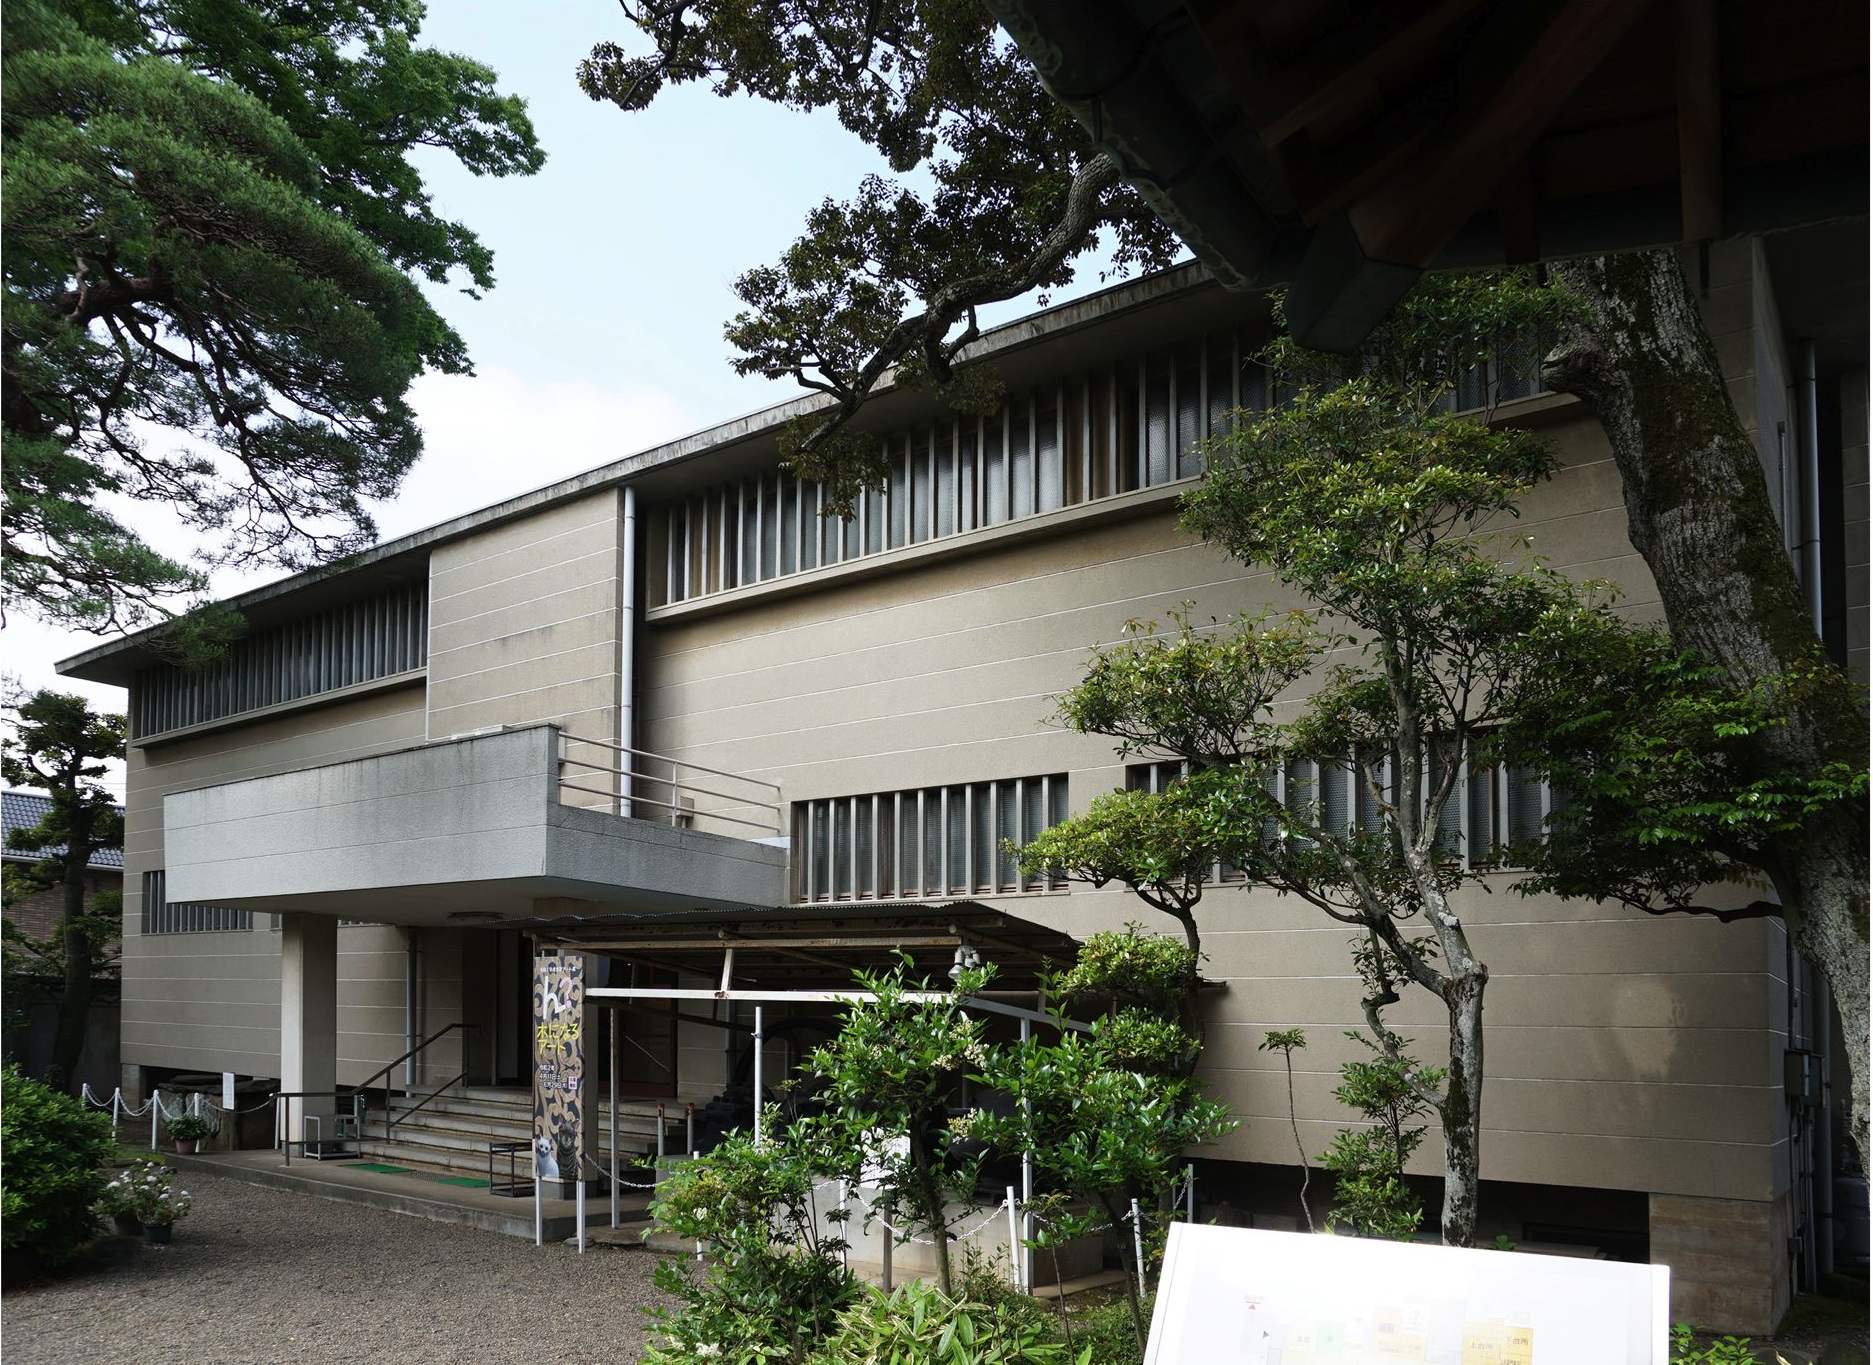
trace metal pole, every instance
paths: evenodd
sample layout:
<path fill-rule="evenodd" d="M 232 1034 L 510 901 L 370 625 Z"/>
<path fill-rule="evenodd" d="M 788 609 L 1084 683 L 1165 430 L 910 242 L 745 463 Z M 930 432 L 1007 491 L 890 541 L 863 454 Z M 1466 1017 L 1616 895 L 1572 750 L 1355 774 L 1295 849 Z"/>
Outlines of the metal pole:
<path fill-rule="evenodd" d="M 122 1102 L 121 1087 L 113 1091 L 112 1107 L 113 1142 L 117 1142 L 122 1110 Z"/>
<path fill-rule="evenodd" d="M 1034 1171 L 1032 1153 L 1024 1149 L 1021 1160 L 1022 1166 L 1023 1237 L 1021 1255 L 1023 1287 L 1031 1290 L 1034 1283 L 1033 1249 L 1029 1244 L 1033 1235 L 1031 1207 L 1034 1197 Z M 1020 1021 L 1020 1036 L 1024 1052 L 1031 1039 L 1031 1022 L 1025 1018 Z M 1031 1114 L 1031 1104 L 1024 1095 L 1020 1100 L 1025 1114 Z"/>
<path fill-rule="evenodd" d="M 619 1029 L 621 1012 L 614 1008 L 610 1014 L 609 1081 L 609 1125 L 610 1225 L 614 1230 L 621 1225 L 619 1174 L 619 1102 L 620 1048 Z"/>
<path fill-rule="evenodd" d="M 1006 1186 L 1006 1200 L 1008 1216 L 1009 1256 L 1012 1277 L 1017 1289 L 1022 1287 L 1021 1279 L 1022 1271 L 1019 1253 L 1019 1219 L 1015 1194 L 1015 1186 Z"/>
<path fill-rule="evenodd" d="M 1139 1293 L 1141 1297 L 1146 1293 L 1143 1255 L 1142 1222 L 1138 1200 L 1134 1198 L 1131 1202 L 1131 1218 L 1133 1222 L 1133 1233 L 1136 1273 Z"/>
<path fill-rule="evenodd" d="M 657 1135 L 656 1158 L 659 1168 L 663 1165 L 666 1157 L 665 1114 L 665 1105 L 660 1101 L 657 1106 Z"/>
<path fill-rule="evenodd" d="M 586 1226 L 585 1222 L 586 1202 L 586 1182 L 582 1168 L 575 1171 L 575 1197 L 576 1241 L 579 1254 L 583 1255 L 586 1248 Z"/>
<path fill-rule="evenodd" d="M 763 1007 L 757 1003 L 755 1007 L 753 1076 L 754 1100 L 753 1143 L 758 1146 L 761 1141 L 763 1083 L 764 1078 L 763 1055 L 764 1046 Z"/>
<path fill-rule="evenodd" d="M 894 1236 L 888 1223 L 880 1217 L 879 1221 L 882 1237 L 882 1288 L 888 1294 L 892 1288 L 893 1273 L 892 1256 Z"/>
<path fill-rule="evenodd" d="M 618 814 L 623 817 L 633 816 L 633 755 L 630 751 L 636 744 L 634 711 L 636 636 L 635 629 L 638 609 L 637 558 L 637 500 L 635 487 L 628 485 L 622 489 L 621 526 L 619 653 L 619 705 L 618 722 L 619 744 L 624 751 L 619 756 L 619 775 Z"/>
<path fill-rule="evenodd" d="M 160 1096 L 160 1086 L 152 1091 L 151 1108 L 151 1124 L 150 1149 L 152 1153 L 158 1151 L 158 1128 L 161 1111 Z M 287 1156 L 290 1161 L 290 1149 Z"/>
<path fill-rule="evenodd" d="M 695 1138 L 695 1102 L 686 1102 L 686 1140 L 685 1147 L 694 1155 L 697 1149 Z"/>
<path fill-rule="evenodd" d="M 1188 1163 L 1186 1174 L 1186 1221 L 1193 1224 L 1196 1222 L 1195 1175 L 1194 1163 Z"/>
<path fill-rule="evenodd" d="M 537 1151 L 534 1158 L 534 1206 L 535 1240 L 536 1247 L 543 1246 L 543 1224 L 542 1181 L 539 1169 L 539 1162 Z"/>

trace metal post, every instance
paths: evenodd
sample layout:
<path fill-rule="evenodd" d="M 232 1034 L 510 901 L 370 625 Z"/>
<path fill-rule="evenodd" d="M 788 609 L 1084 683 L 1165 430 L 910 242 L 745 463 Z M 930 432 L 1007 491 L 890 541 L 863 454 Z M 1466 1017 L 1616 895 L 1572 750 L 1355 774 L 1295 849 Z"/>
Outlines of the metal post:
<path fill-rule="evenodd" d="M 686 1102 L 686 1147 L 693 1155 L 696 1151 L 695 1130 L 695 1102 Z"/>
<path fill-rule="evenodd" d="M 1015 1193 L 1015 1186 L 1006 1186 L 1006 1199 L 1008 1219 L 1009 1251 L 1011 1275 L 1017 1289 L 1022 1288 L 1022 1272 L 1019 1248 L 1018 1214 Z"/>
<path fill-rule="evenodd" d="M 575 1204 L 576 1238 L 578 1251 L 582 1256 L 586 1247 L 586 1182 L 582 1168 L 575 1170 Z"/>
<path fill-rule="evenodd" d="M 1131 1217 L 1133 1224 L 1133 1233 L 1136 1273 L 1139 1293 L 1142 1298 L 1145 1292 L 1145 1277 L 1143 1256 L 1142 1223 L 1138 1199 L 1133 1198 L 1131 1202 Z"/>
<path fill-rule="evenodd" d="M 535 1243 L 536 1247 L 543 1246 L 543 1192 L 537 1151 L 534 1158 L 534 1201 Z"/>
<path fill-rule="evenodd" d="M 160 1091 L 159 1087 L 152 1091 L 151 1104 L 151 1121 L 150 1149 L 153 1154 L 158 1150 L 158 1127 L 161 1114 Z M 287 1157 L 290 1161 L 290 1150 Z"/>
<path fill-rule="evenodd" d="M 753 1143 L 758 1146 L 761 1141 L 763 1083 L 764 1077 L 763 1054 L 764 1046 L 763 1007 L 757 1003 L 755 1007 L 753 1076 L 754 1098 Z"/>
<path fill-rule="evenodd" d="M 1022 1222 L 1024 1234 L 1021 1251 L 1021 1269 L 1022 1287 L 1031 1290 L 1034 1283 L 1033 1249 L 1029 1244 L 1033 1234 L 1031 1209 L 1034 1197 L 1034 1171 L 1032 1153 L 1024 1149 L 1021 1160 L 1022 1196 L 1023 1209 Z M 1031 1022 L 1024 1018 L 1020 1022 L 1020 1036 L 1024 1052 L 1031 1039 Z M 1031 1103 L 1024 1095 L 1020 1101 L 1025 1113 L 1031 1114 Z"/>
<path fill-rule="evenodd" d="M 620 1049 L 619 1028 L 621 1011 L 614 1009 L 610 1012 L 609 1085 L 609 1125 L 610 1225 L 614 1230 L 621 1225 L 619 1174 L 619 1099 Z"/>
<path fill-rule="evenodd" d="M 659 1102 L 657 1106 L 657 1129 L 656 1160 L 659 1167 L 663 1165 L 666 1157 L 665 1114 L 665 1103 Z"/>
<path fill-rule="evenodd" d="M 1195 1176 L 1194 1163 L 1188 1163 L 1186 1171 L 1186 1189 L 1185 1193 L 1186 1213 L 1186 1222 L 1194 1224 L 1196 1221 Z"/>
<path fill-rule="evenodd" d="M 892 1256 L 894 1236 L 888 1223 L 880 1217 L 879 1224 L 882 1234 L 882 1251 L 881 1258 L 882 1280 L 882 1289 L 888 1294 L 892 1289 L 893 1273 Z"/>
<path fill-rule="evenodd" d="M 842 1268 L 849 1268 L 850 1200 L 850 1184 L 843 1179 L 838 1182 L 839 1194 L 839 1206 L 844 1216 L 840 1219 L 842 1245 L 840 1253 Z"/>
<path fill-rule="evenodd" d="M 121 1087 L 114 1090 L 112 1098 L 112 1113 L 113 1141 L 117 1142 L 122 1110 L 122 1102 Z"/>

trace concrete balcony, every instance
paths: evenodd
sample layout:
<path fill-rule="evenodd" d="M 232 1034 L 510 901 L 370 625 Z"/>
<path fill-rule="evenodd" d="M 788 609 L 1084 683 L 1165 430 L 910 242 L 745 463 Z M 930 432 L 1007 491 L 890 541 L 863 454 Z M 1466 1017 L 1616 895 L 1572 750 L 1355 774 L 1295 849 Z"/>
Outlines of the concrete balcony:
<path fill-rule="evenodd" d="M 564 740 L 556 726 L 545 725 L 436 743 L 383 755 L 170 794 L 164 800 L 168 900 L 270 912 L 310 912 L 398 924 L 437 925 L 475 920 L 526 920 L 694 910 L 772 909 L 788 900 L 788 855 L 783 838 L 741 838 L 612 813 L 616 806 L 564 781 Z"/>

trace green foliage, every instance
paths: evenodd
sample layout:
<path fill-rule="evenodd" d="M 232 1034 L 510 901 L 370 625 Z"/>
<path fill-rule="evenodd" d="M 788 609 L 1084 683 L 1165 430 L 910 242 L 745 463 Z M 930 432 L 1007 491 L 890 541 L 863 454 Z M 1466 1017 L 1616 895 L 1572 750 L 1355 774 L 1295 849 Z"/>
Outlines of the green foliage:
<path fill-rule="evenodd" d="M 1049 979 L 1048 995 L 1063 1002 L 1080 1000 L 1102 1004 L 1122 1002 L 1162 1016 L 1175 1016 L 1197 976 L 1198 957 L 1187 945 L 1169 937 L 1145 933 L 1142 926 L 1132 921 L 1121 931 L 1097 931 L 1082 942 L 1074 965 Z"/>
<path fill-rule="evenodd" d="M 999 381 L 954 367 L 960 349 L 978 335 L 974 310 L 988 303 L 1069 284 L 1079 259 L 1105 233 L 1117 271 L 1165 266 L 1177 255 L 1175 240 L 1068 111 L 1045 91 L 1035 73 L 975 0 L 711 0 L 680 6 L 625 0 L 642 56 L 609 41 L 596 46 L 578 74 L 587 95 L 629 111 L 646 108 L 665 87 L 701 81 L 725 97 L 747 94 L 795 110 L 835 109 L 842 125 L 886 157 L 894 176 L 867 176 L 848 199 L 828 199 L 808 215 L 805 233 L 773 263 L 748 270 L 735 285 L 744 306 L 727 328 L 739 372 L 793 380 L 831 403 L 787 437 L 790 461 L 803 478 L 824 479 L 836 508 L 880 475 L 875 441 L 844 432 L 867 398 L 887 381 L 932 385 L 967 411 L 995 401 Z"/>
<path fill-rule="evenodd" d="M 1003 1302 L 987 1305 L 951 1297 L 935 1286 L 913 1280 L 888 1293 L 867 1286 L 841 1316 L 837 1330 L 810 1359 L 813 1365 L 884 1365 L 885 1361 L 913 1365 L 1068 1365 L 1070 1356 L 1051 1326 Z M 1082 1350 L 1072 1365 L 1089 1365 L 1094 1357 Z"/>
<path fill-rule="evenodd" d="M 5 581 L 10 597 L 50 620 L 96 631 L 139 624 L 205 587 L 208 564 L 301 564 L 366 544 L 374 533 L 364 500 L 388 496 L 421 449 L 405 393 L 423 369 L 467 372 L 465 348 L 411 277 L 491 285 L 491 255 L 465 227 L 437 215 L 411 157 L 418 147 L 443 150 L 476 174 L 530 173 L 542 160 L 520 100 L 495 94 L 487 67 L 415 45 L 422 9 L 400 0 L 20 0 L 4 9 Z M 166 503 L 204 539 L 200 563 L 183 565 L 156 553 L 105 505 L 114 496 Z M 197 622 L 181 629 L 179 645 L 226 629 Z"/>
<path fill-rule="evenodd" d="M 731 1135 L 711 1153 L 668 1169 L 651 1207 L 653 1230 L 704 1244 L 711 1254 L 705 1270 L 683 1258 L 660 1261 L 653 1273 L 658 1286 L 679 1301 L 677 1307 L 651 1310 L 661 1336 L 645 1359 L 663 1365 L 695 1361 L 730 1362 L 801 1361 L 830 1328 L 857 1286 L 837 1257 L 844 1241 L 826 1233 L 813 1205 L 818 1153 L 799 1132 L 777 1130 L 778 1114 L 769 1115 L 769 1128 L 778 1138 L 758 1145 L 745 1135 Z"/>
<path fill-rule="evenodd" d="M 986 984 L 987 972 L 964 971 L 952 992 L 932 1001 L 909 998 L 913 992 L 933 989 L 928 981 L 912 986 L 906 978 L 911 962 L 905 957 L 891 973 L 857 974 L 857 984 L 874 998 L 849 1004 L 840 1034 L 805 1058 L 802 1073 L 820 1080 L 815 1099 L 825 1107 L 814 1120 L 815 1142 L 837 1155 L 839 1176 L 878 1187 L 871 1210 L 895 1226 L 900 1243 L 920 1233 L 934 1241 L 938 1283 L 947 1293 L 952 1283 L 947 1209 L 951 1200 L 972 1204 L 982 1153 L 959 1140 L 961 1132 L 951 1121 L 951 1095 L 959 1080 L 984 1057 L 981 1022 L 964 1016 L 958 1000 Z"/>
<path fill-rule="evenodd" d="M 1373 1058 L 1343 1063 L 1335 1098 L 1360 1114 L 1370 1127 L 1339 1132 L 1321 1162 L 1336 1178 L 1335 1216 L 1364 1236 L 1408 1239 L 1418 1231 L 1423 1217 L 1423 1206 L 1403 1180 L 1405 1165 L 1422 1141 L 1427 1127 L 1413 1122 L 1430 1108 L 1424 1096 L 1442 1080 L 1437 1070 L 1418 1067 L 1407 1055 L 1387 1055 L 1361 1034 L 1349 1032 L 1346 1036 L 1374 1051 Z"/>
<path fill-rule="evenodd" d="M 123 846 L 123 814 L 104 782 L 111 761 L 123 755 L 128 721 L 122 714 L 94 714 L 82 697 L 42 690 L 6 703 L 11 728 L 0 747 L 0 772 L 8 785 L 38 788 L 50 799 L 47 810 L 33 827 L 9 831 L 9 847 L 15 850 L 55 850 L 25 868 L 6 868 L 6 898 L 57 887 L 62 892 L 58 928 L 50 940 L 33 940 L 8 922 L 4 936 L 6 985 L 26 984 L 57 995 L 58 1023 L 46 1079 L 63 1089 L 75 1086 L 85 1035 L 92 980 L 109 957 L 108 946 L 121 935 L 121 896 L 113 892 L 86 905 L 86 870 L 95 853 Z"/>
<path fill-rule="evenodd" d="M 1520 852 L 1531 871 L 1518 890 L 1615 899 L 1639 909 L 1703 909 L 1710 886 L 1724 882 L 1758 884 L 1764 868 L 1779 866 L 1792 839 L 1826 808 L 1867 799 L 1868 772 L 1835 761 L 1808 773 L 1777 770 L 1764 777 L 1758 750 L 1765 738 L 1803 708 L 1809 691 L 1828 684 L 1826 662 L 1746 689 L 1735 688 L 1713 667 L 1675 648 L 1665 634 L 1591 618 L 1548 622 L 1529 636 L 1528 649 L 1568 670 L 1564 678 L 1543 667 L 1525 673 L 1499 745 L 1511 761 L 1546 771 L 1567 800 L 1540 845 Z"/>
<path fill-rule="evenodd" d="M 1084 1349 L 1087 1358 L 1098 1365 L 1143 1365 L 1143 1349 L 1134 1330 L 1133 1320 L 1125 1302 L 1114 1301 L 1100 1305 L 1073 1325 L 1073 1345 Z M 1141 1303 L 1143 1318 L 1149 1322 L 1153 1308 L 1154 1295 L 1145 1295 Z"/>
<path fill-rule="evenodd" d="M 1000 1110 L 978 1110 L 970 1119 L 969 1134 L 993 1146 L 1033 1157 L 1039 1191 L 1069 1194 L 1084 1206 L 1058 1209 L 1047 1219 L 1047 1240 L 1071 1240 L 1120 1223 L 1132 1198 L 1140 1202 L 1147 1261 L 1161 1254 L 1174 1195 L 1188 1150 L 1215 1140 L 1236 1127 L 1224 1106 L 1204 1099 L 1185 1066 L 1136 1068 L 1138 1018 L 1132 1011 L 1095 1021 L 1090 1032 L 1063 1031 L 1057 1042 L 1028 1041 L 988 1048 L 978 1078 L 986 1086 L 1023 1102 Z M 1136 1299 L 1136 1280 L 1128 1276 L 1127 1287 L 1134 1310 L 1134 1328 L 1141 1346 L 1146 1326 Z M 1195 1052 L 1186 1036 L 1182 1049 Z"/>
<path fill-rule="evenodd" d="M 131 1217 L 147 1225 L 160 1226 L 171 1224 L 189 1213 L 192 1208 L 192 1195 L 177 1186 L 175 1172 L 160 1162 L 144 1160 L 134 1163 L 114 1178 L 105 1188 L 95 1208 L 101 1215 Z"/>
<path fill-rule="evenodd" d="M 9 1062 L 0 1073 L 0 1150 L 4 1150 L 4 1164 L 0 1166 L 0 1242 L 11 1270 L 56 1269 L 68 1263 L 95 1228 L 93 1207 L 106 1187 L 99 1168 L 113 1150 L 109 1119 L 86 1111 L 81 1103 L 28 1078 Z"/>
<path fill-rule="evenodd" d="M 1747 1337 L 1725 1336 L 1700 1346 L 1695 1340 L 1693 1329 L 1685 1324 L 1675 1324 L 1671 1330 L 1671 1365 L 1759 1365 L 1761 1359 Z M 1787 1365 L 1785 1358 L 1778 1353 L 1774 1359 L 1782 1365 Z"/>
<path fill-rule="evenodd" d="M 198 1140 L 208 1136 L 215 1131 L 212 1123 L 204 1116 L 185 1112 L 166 1119 L 163 1126 L 166 1133 L 173 1140 Z"/>

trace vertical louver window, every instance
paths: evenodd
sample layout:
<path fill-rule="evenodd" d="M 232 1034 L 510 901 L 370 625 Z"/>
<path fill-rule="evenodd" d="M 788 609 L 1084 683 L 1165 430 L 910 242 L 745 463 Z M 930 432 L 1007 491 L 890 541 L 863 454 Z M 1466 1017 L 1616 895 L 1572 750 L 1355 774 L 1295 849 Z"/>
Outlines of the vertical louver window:
<path fill-rule="evenodd" d="M 794 808 L 794 847 L 802 851 L 797 870 L 797 895 L 802 902 L 1014 894 L 1064 888 L 1063 880 L 1022 875 L 1007 845 L 1020 845 L 1067 817 L 1066 774 L 1042 776 L 798 802 Z"/>
<path fill-rule="evenodd" d="M 246 930 L 252 927 L 252 912 L 206 905 L 170 902 L 166 897 L 165 871 L 157 870 L 143 873 L 141 931 L 145 935 Z"/>

